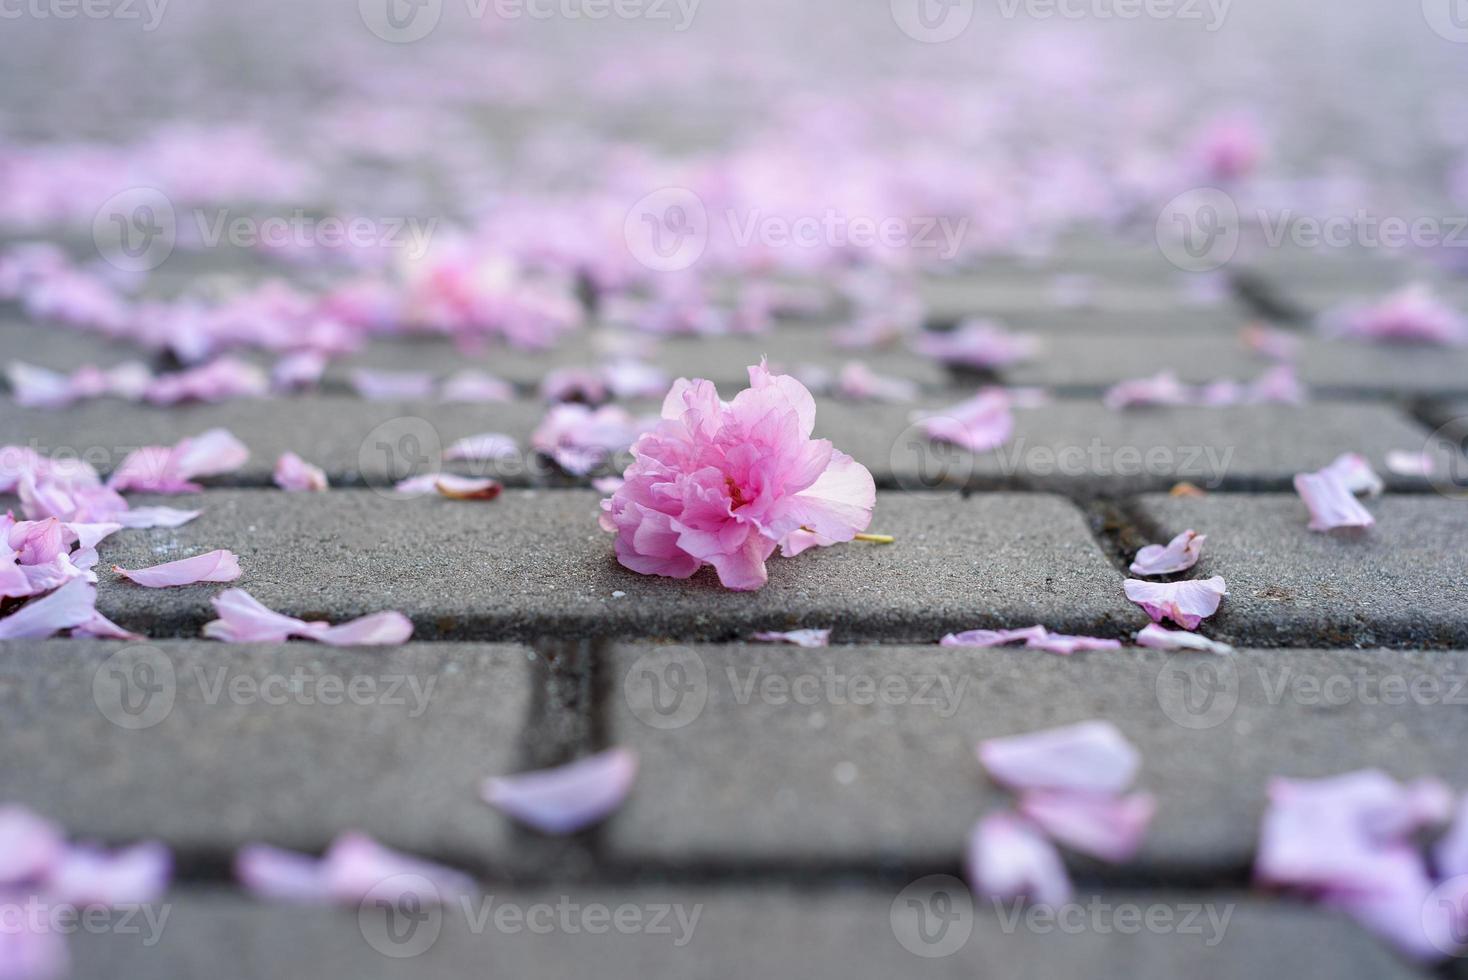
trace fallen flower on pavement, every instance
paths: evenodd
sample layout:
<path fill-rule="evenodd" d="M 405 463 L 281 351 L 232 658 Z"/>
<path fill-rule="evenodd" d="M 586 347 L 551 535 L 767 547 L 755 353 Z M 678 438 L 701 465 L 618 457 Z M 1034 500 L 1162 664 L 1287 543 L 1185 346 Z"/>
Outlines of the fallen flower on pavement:
<path fill-rule="evenodd" d="M 1123 584 L 1127 598 L 1141 607 L 1157 624 L 1169 619 L 1186 630 L 1196 630 L 1202 620 L 1216 613 L 1222 598 L 1228 594 L 1225 580 L 1219 576 L 1204 580 L 1193 580 L 1171 583 L 1156 583 L 1130 579 Z"/>
<path fill-rule="evenodd" d="M 660 424 L 636 441 L 624 485 L 603 502 L 602 528 L 617 535 L 615 550 L 620 563 L 634 572 L 687 579 L 705 565 L 712 565 L 724 587 L 744 591 L 759 589 L 767 580 L 766 562 L 778 546 L 788 558 L 809 547 L 849 542 L 870 524 L 876 498 L 874 481 L 867 469 L 825 441 L 811 439 L 817 407 L 808 390 L 791 376 L 772 375 L 763 363 L 750 368 L 750 387 L 724 403 L 711 381 L 679 379 L 665 399 Z"/>
<path fill-rule="evenodd" d="M 630 749 L 614 748 L 560 767 L 533 772 L 490 778 L 482 786 L 482 796 L 489 804 L 544 833 L 558 835 L 574 833 L 602 820 L 621 806 L 632 787 L 638 768 L 637 757 Z"/>
<path fill-rule="evenodd" d="M 1189 529 L 1174 537 L 1167 545 L 1149 545 L 1140 549 L 1130 567 L 1130 572 L 1135 575 L 1146 576 L 1155 576 L 1178 573 L 1190 569 L 1199 561 L 1206 536 L 1198 534 L 1195 530 Z"/>
<path fill-rule="evenodd" d="M 228 550 L 217 550 L 202 555 L 136 570 L 129 570 L 114 565 L 114 572 L 144 587 L 157 588 L 187 585 L 203 582 L 221 582 L 234 581 L 242 575 L 236 554 Z"/>
<path fill-rule="evenodd" d="M 414 632 L 411 622 L 399 612 L 385 612 L 369 615 L 334 626 L 324 622 L 308 622 L 270 610 L 243 589 L 227 589 L 211 601 L 219 618 L 206 624 L 202 634 L 208 638 L 237 643 L 278 643 L 296 637 L 338 646 L 359 645 L 396 645 L 406 642 Z"/>
<path fill-rule="evenodd" d="M 278 460 L 273 473 L 273 480 L 278 487 L 289 492 L 320 492 L 329 489 L 329 483 L 325 473 L 321 468 L 308 463 L 293 452 L 285 452 Z"/>
<path fill-rule="evenodd" d="M 321 858 L 262 844 L 247 844 L 236 853 L 234 864 L 236 878 L 252 893 L 263 899 L 306 904 L 332 903 L 355 906 L 374 896 L 395 904 L 411 896 L 426 905 L 438 905 L 475 892 L 472 879 L 459 871 L 395 851 L 358 832 L 347 832 L 337 837 Z"/>
<path fill-rule="evenodd" d="M 830 645 L 831 629 L 802 629 L 784 632 L 772 631 L 764 631 L 753 634 L 751 638 L 757 642 L 791 645 L 808 648 L 826 647 Z"/>

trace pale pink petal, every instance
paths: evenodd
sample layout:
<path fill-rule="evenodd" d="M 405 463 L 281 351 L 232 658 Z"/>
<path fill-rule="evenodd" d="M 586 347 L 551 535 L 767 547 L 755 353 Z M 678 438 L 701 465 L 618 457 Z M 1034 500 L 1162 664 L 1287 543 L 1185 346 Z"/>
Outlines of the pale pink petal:
<path fill-rule="evenodd" d="M 830 645 L 831 629 L 803 629 L 783 632 L 771 631 L 756 632 L 752 637 L 753 641 L 780 644 L 787 644 L 807 648 L 826 647 Z"/>
<path fill-rule="evenodd" d="M 620 806 L 631 789 L 637 773 L 637 758 L 629 749 L 614 748 L 558 768 L 488 779 L 482 786 L 482 796 L 489 804 L 547 834 L 561 835 L 575 832 L 603 820 Z"/>
<path fill-rule="evenodd" d="M 1140 766 L 1140 754 L 1110 722 L 1090 721 L 1069 726 L 985 741 L 978 746 L 978 758 L 992 779 L 1014 790 L 1048 789 L 1120 794 L 1132 783 Z"/>
<path fill-rule="evenodd" d="M 1167 545 L 1149 545 L 1140 550 L 1130 567 L 1131 574 L 1143 576 L 1154 576 L 1172 574 L 1188 570 L 1198 563 L 1206 537 L 1190 529 L 1178 535 Z"/>
<path fill-rule="evenodd" d="M 926 436 L 933 441 L 953 444 L 977 453 L 990 451 L 1008 442 L 1013 433 L 1014 423 L 1010 397 L 1001 388 L 986 389 L 970 400 L 940 413 L 932 414 L 919 419 L 918 424 Z"/>
<path fill-rule="evenodd" d="M 61 408 L 72 404 L 78 397 L 70 378 L 60 373 L 44 368 L 13 360 L 5 368 L 6 378 L 14 399 L 18 405 L 25 407 L 48 408 Z"/>
<path fill-rule="evenodd" d="M 991 648 L 1034 639 L 1042 639 L 1048 635 L 1046 628 L 1038 625 L 1029 628 L 1010 630 L 975 630 L 954 634 L 948 634 L 940 641 L 940 645 L 945 646 L 983 648 Z"/>
<path fill-rule="evenodd" d="M 1380 496 L 1385 490 L 1384 484 L 1364 456 L 1357 453 L 1345 453 L 1319 472 L 1337 478 L 1351 493 L 1371 497 Z"/>
<path fill-rule="evenodd" d="M 1386 468 L 1395 475 L 1414 477 L 1431 477 L 1436 471 L 1436 460 L 1427 452 L 1394 450 L 1387 453 L 1385 459 Z"/>
<path fill-rule="evenodd" d="M 0 886 L 11 886 L 35 881 L 44 877 L 63 859 L 66 848 L 65 838 L 59 827 L 22 806 L 11 804 L 0 806 Z"/>
<path fill-rule="evenodd" d="M 1123 382 L 1108 390 L 1102 400 L 1107 408 L 1117 410 L 1137 407 L 1176 406 L 1189 404 L 1193 399 L 1193 393 L 1175 377 L 1174 373 L 1168 371 L 1149 378 Z"/>
<path fill-rule="evenodd" d="M 1310 513 L 1309 530 L 1323 532 L 1339 528 L 1369 528 L 1375 525 L 1374 518 L 1357 499 L 1340 475 L 1323 471 L 1318 473 L 1296 475 L 1293 482 L 1296 490 Z"/>
<path fill-rule="evenodd" d="M 75 845 L 68 848 L 46 876 L 45 885 L 48 896 L 57 901 L 82 907 L 97 906 L 110 907 L 150 903 L 160 898 L 167 889 L 172 870 L 172 858 L 168 848 L 158 842 L 146 842 L 110 852 L 92 845 Z"/>
<path fill-rule="evenodd" d="M 485 461 L 517 458 L 519 452 L 518 444 L 513 437 L 498 433 L 489 433 L 464 438 L 453 443 L 445 450 L 443 458 L 447 461 Z"/>
<path fill-rule="evenodd" d="M 116 624 L 100 613 L 96 613 L 86 622 L 72 630 L 71 635 L 75 637 L 83 637 L 132 641 L 142 640 L 143 636 L 123 628 Z"/>
<path fill-rule="evenodd" d="M 95 613 L 96 587 L 82 579 L 74 579 L 48 595 L 27 601 L 21 608 L 0 620 L 0 640 L 23 639 L 46 639 L 61 630 L 80 626 L 88 622 Z"/>
<path fill-rule="evenodd" d="M 455 374 L 443 382 L 440 392 L 440 400 L 447 402 L 472 403 L 500 403 L 514 401 L 514 389 L 508 383 L 479 371 L 467 370 Z"/>
<path fill-rule="evenodd" d="M 451 474 L 441 474 L 436 478 L 434 486 L 437 493 L 445 498 L 457 500 L 479 500 L 484 501 L 498 499 L 504 487 L 499 481 L 489 478 L 474 478 L 458 476 Z"/>
<path fill-rule="evenodd" d="M 349 832 L 338 836 L 321 859 L 263 844 L 245 845 L 235 856 L 235 876 L 252 894 L 265 899 L 301 904 L 358 904 L 371 895 L 395 902 L 411 894 L 426 904 L 442 904 L 474 892 L 473 879 L 455 870 L 388 849 L 361 833 Z"/>
<path fill-rule="evenodd" d="M 170 470 L 186 480 L 202 476 L 212 476 L 232 472 L 245 464 L 250 456 L 248 448 L 228 430 L 216 428 L 194 437 L 183 439 L 174 447 L 170 466 Z"/>
<path fill-rule="evenodd" d="M 394 485 L 394 492 L 406 496 L 422 496 L 436 493 L 441 474 L 434 473 L 405 478 Z"/>
<path fill-rule="evenodd" d="M 1124 588 L 1128 599 L 1142 607 L 1155 622 L 1171 621 L 1187 630 L 1195 630 L 1204 619 L 1214 615 L 1227 591 L 1227 584 L 1221 576 L 1208 579 L 1169 583 L 1155 583 L 1132 579 L 1125 581 Z"/>
<path fill-rule="evenodd" d="M 295 453 L 286 451 L 278 460 L 273 472 L 273 481 L 278 487 L 289 492 L 321 492 L 329 489 L 329 482 L 324 471 L 320 468 L 308 463 Z"/>
<path fill-rule="evenodd" d="M 995 370 L 1034 358 L 1040 349 L 1039 341 L 1036 335 L 1012 333 L 998 323 L 981 319 L 970 319 L 948 333 L 924 333 L 917 337 L 913 345 L 917 351 L 947 364 L 986 371 Z"/>
<path fill-rule="evenodd" d="M 114 565 L 114 572 L 144 587 L 155 588 L 189 585 L 201 582 L 224 582 L 237 580 L 242 575 L 236 554 L 228 550 L 218 550 L 201 555 L 136 570 L 127 570 Z"/>
<path fill-rule="evenodd" d="M 1307 389 L 1299 379 L 1292 364 L 1280 364 L 1270 369 L 1249 385 L 1243 393 L 1242 400 L 1249 404 L 1270 404 L 1301 405 L 1307 400 Z"/>
<path fill-rule="evenodd" d="M 1226 644 L 1211 640 L 1192 632 L 1169 630 L 1155 623 L 1151 623 L 1136 634 L 1136 644 L 1143 647 L 1164 650 L 1189 650 L 1222 655 L 1235 653 L 1234 648 Z"/>
<path fill-rule="evenodd" d="M 1320 327 L 1328 335 L 1382 342 L 1396 342 L 1447 345 L 1458 345 L 1468 342 L 1468 319 L 1438 299 L 1429 285 L 1416 283 L 1371 305 L 1351 307 L 1329 312 L 1321 318 Z"/>
<path fill-rule="evenodd" d="M 872 401 L 894 403 L 912 402 L 917 398 L 918 388 L 915 383 L 904 379 L 879 375 L 862 362 L 849 362 L 842 367 L 838 376 L 836 390 L 843 397 L 857 401 Z"/>
<path fill-rule="evenodd" d="M 333 901 L 320 860 L 307 855 L 262 844 L 248 844 L 237 850 L 234 862 L 235 876 L 247 890 L 258 897 L 272 900 L 307 904 Z"/>
<path fill-rule="evenodd" d="M 970 832 L 965 861 L 967 879 L 974 893 L 982 899 L 1000 902 L 1022 899 L 1036 905 L 1056 908 L 1069 903 L 1074 892 L 1059 854 L 1053 845 L 1028 821 L 1012 813 L 1001 812 L 988 815 L 979 821 Z"/>
<path fill-rule="evenodd" d="M 310 626 L 303 621 L 270 610 L 243 589 L 234 588 L 226 590 L 211 600 L 219 618 L 206 624 L 202 634 L 208 638 L 237 643 L 282 642 L 292 636 L 307 632 Z"/>
<path fill-rule="evenodd" d="M 312 630 L 308 635 L 311 639 L 333 646 L 374 646 L 397 645 L 407 642 L 412 636 L 413 626 L 410 620 L 402 614 L 394 611 L 388 611 L 369 615 L 324 629 Z"/>
<path fill-rule="evenodd" d="M 1113 863 L 1127 862 L 1135 855 L 1156 812 L 1156 799 L 1149 793 L 1136 793 L 1119 797 L 1106 793 L 1036 790 L 1020 794 L 1018 810 L 1060 843 L 1074 850 Z"/>
<path fill-rule="evenodd" d="M 7 980 L 61 980 L 69 974 L 70 964 L 66 931 L 54 927 L 47 917 L 28 914 L 8 914 L 0 924 L 0 975 Z M 15 899 L 7 896 L 7 902 L 11 908 L 17 908 Z"/>
<path fill-rule="evenodd" d="M 358 369 L 350 374 L 350 383 L 359 396 L 367 400 L 382 401 L 408 401 L 429 399 L 433 394 L 434 382 L 433 376 L 426 372 L 404 372 Z"/>
<path fill-rule="evenodd" d="M 612 395 L 619 399 L 661 398 L 669 387 L 670 379 L 662 370 L 642 362 L 624 359 L 608 364 L 602 372 Z"/>
<path fill-rule="evenodd" d="M 562 368 L 549 371 L 542 380 L 539 390 L 542 398 L 550 402 L 583 402 L 589 404 L 600 404 L 608 400 L 609 393 L 600 373 L 589 369 L 573 368 Z"/>
<path fill-rule="evenodd" d="M 276 362 L 271 372 L 271 383 L 275 390 L 285 392 L 295 392 L 313 388 L 319 384 L 327 366 L 328 361 L 325 355 L 315 351 L 303 351 L 285 356 Z"/>
<path fill-rule="evenodd" d="M 1085 636 L 1077 636 L 1051 633 L 1047 631 L 1044 636 L 1030 638 L 1025 642 L 1027 648 L 1040 650 L 1054 654 L 1068 656 L 1078 652 L 1088 652 L 1117 650 L 1121 648 L 1121 644 L 1118 640 Z"/>
<path fill-rule="evenodd" d="M 100 542 L 116 532 L 122 529 L 123 525 L 115 522 L 101 523 L 85 523 L 71 522 L 63 525 L 72 542 L 82 549 L 95 548 Z"/>
<path fill-rule="evenodd" d="M 179 527 L 198 517 L 203 512 L 198 510 L 188 511 L 162 506 L 132 508 L 116 514 L 114 519 L 126 528 L 143 529 L 159 527 L 172 528 Z"/>

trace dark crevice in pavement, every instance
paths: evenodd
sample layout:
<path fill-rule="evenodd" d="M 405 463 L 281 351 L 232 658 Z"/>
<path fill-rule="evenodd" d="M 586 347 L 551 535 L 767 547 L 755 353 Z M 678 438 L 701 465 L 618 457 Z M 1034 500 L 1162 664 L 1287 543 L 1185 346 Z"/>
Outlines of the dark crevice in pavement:
<path fill-rule="evenodd" d="M 1259 315 L 1283 325 L 1302 325 L 1311 318 L 1311 312 L 1292 300 L 1286 291 L 1280 288 L 1274 280 L 1256 270 L 1242 269 L 1233 271 L 1230 279 L 1235 295 Z"/>
<path fill-rule="evenodd" d="M 1102 552 L 1123 576 L 1130 577 L 1129 567 L 1137 550 L 1151 542 L 1144 538 L 1133 519 L 1116 500 L 1094 500 L 1089 502 L 1077 502 L 1082 508 L 1096 544 Z"/>

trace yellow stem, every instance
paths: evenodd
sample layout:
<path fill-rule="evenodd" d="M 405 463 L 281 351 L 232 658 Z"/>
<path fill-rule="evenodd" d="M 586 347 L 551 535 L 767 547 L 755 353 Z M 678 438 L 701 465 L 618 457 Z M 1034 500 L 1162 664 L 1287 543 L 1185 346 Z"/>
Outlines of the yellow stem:
<path fill-rule="evenodd" d="M 854 540 L 857 541 L 878 544 L 891 544 L 895 543 L 895 537 L 890 535 L 878 534 L 869 534 L 862 533 L 855 535 Z"/>

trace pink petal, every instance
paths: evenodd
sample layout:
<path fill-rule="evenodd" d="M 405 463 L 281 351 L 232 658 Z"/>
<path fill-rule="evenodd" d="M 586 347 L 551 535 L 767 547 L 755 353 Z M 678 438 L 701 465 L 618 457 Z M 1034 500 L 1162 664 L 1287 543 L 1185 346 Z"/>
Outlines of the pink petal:
<path fill-rule="evenodd" d="M 45 918 L 27 914 L 13 914 L 6 917 L 7 921 L 0 921 L 0 972 L 6 980 L 60 980 L 69 974 L 70 964 L 66 932 L 53 927 Z M 7 897 L 7 903 L 16 908 L 15 899 Z"/>
<path fill-rule="evenodd" d="M 136 570 L 127 570 L 114 565 L 114 572 L 142 586 L 150 588 L 160 588 L 195 584 L 201 582 L 224 582 L 237 580 L 242 574 L 235 554 L 228 550 L 217 550 L 202 555 Z"/>
<path fill-rule="evenodd" d="M 457 476 L 450 474 L 439 474 L 433 486 L 439 495 L 449 499 L 462 500 L 493 500 L 498 498 L 504 487 L 496 480 L 488 478 L 472 478 Z"/>
<path fill-rule="evenodd" d="M 1357 453 L 1347 453 L 1340 456 L 1328 466 L 1319 472 L 1330 475 L 1340 480 L 1351 493 L 1371 497 L 1380 496 L 1386 487 L 1364 456 Z"/>
<path fill-rule="evenodd" d="M 132 508 L 114 515 L 116 521 L 126 528 L 143 529 L 159 527 L 172 528 L 178 527 L 191 521 L 201 514 L 200 510 L 188 511 L 162 506 Z"/>
<path fill-rule="evenodd" d="M 226 429 L 215 428 L 194 437 L 183 439 L 174 447 L 171 468 L 179 475 L 186 479 L 202 476 L 212 476 L 232 472 L 245 464 L 250 456 L 248 448 Z"/>
<path fill-rule="evenodd" d="M 1149 545 L 1140 550 L 1129 568 L 1133 575 L 1150 576 L 1172 574 L 1188 570 L 1198 563 L 1206 537 L 1189 528 L 1177 536 L 1167 545 Z"/>
<path fill-rule="evenodd" d="M 1142 607 L 1154 621 L 1159 623 L 1169 619 L 1186 630 L 1195 630 L 1203 620 L 1215 614 L 1227 590 L 1226 582 L 1221 576 L 1208 579 L 1169 583 L 1153 583 L 1133 579 L 1125 581 L 1124 588 L 1128 599 Z"/>
<path fill-rule="evenodd" d="M 1457 801 L 1452 813 L 1452 821 L 1446 833 L 1434 846 L 1433 853 L 1435 868 L 1441 878 L 1447 878 L 1468 875 L 1468 796 L 1463 796 Z"/>
<path fill-rule="evenodd" d="M 1068 656 L 1077 652 L 1087 652 L 1116 650 L 1121 648 L 1121 644 L 1118 640 L 1091 637 L 1056 634 L 1047 632 L 1043 637 L 1033 637 L 1026 641 L 1026 647 L 1060 655 Z"/>
<path fill-rule="evenodd" d="M 123 525 L 115 522 L 103 523 L 79 523 L 74 522 L 64 524 L 67 533 L 78 547 L 82 549 L 95 548 L 100 542 L 114 533 L 122 529 Z"/>
<path fill-rule="evenodd" d="M 1013 333 L 994 322 L 981 319 L 970 319 L 948 333 L 924 333 L 914 341 L 914 346 L 919 352 L 948 364 L 981 370 L 995 370 L 1034 358 L 1039 350 L 1039 340 L 1034 335 Z"/>
<path fill-rule="evenodd" d="M 427 904 L 438 904 L 473 893 L 473 881 L 460 872 L 388 849 L 362 834 L 350 832 L 338 836 L 321 859 L 263 844 L 244 845 L 235 856 L 235 875 L 248 891 L 264 899 L 304 904 L 336 903 L 353 906 L 385 889 L 398 889 L 396 896 L 382 895 L 395 901 L 410 893 Z"/>
<path fill-rule="evenodd" d="M 785 632 L 766 631 L 753 634 L 752 639 L 758 642 L 785 644 L 808 648 L 825 647 L 830 646 L 831 629 L 804 629 Z"/>
<path fill-rule="evenodd" d="M 592 481 L 592 485 L 594 489 L 603 494 L 610 495 L 614 493 L 624 485 L 626 481 L 621 477 L 613 476 L 596 477 Z"/>
<path fill-rule="evenodd" d="M 1032 639 L 1042 639 L 1049 634 L 1045 627 L 1037 625 L 1029 628 L 1010 630 L 974 630 L 956 634 L 948 634 L 940 641 L 940 645 L 947 646 L 982 648 L 992 648 Z"/>
<path fill-rule="evenodd" d="M 1389 471 L 1399 476 L 1430 477 L 1436 472 L 1436 462 L 1430 453 L 1394 450 L 1387 453 L 1385 459 L 1386 466 Z"/>
<path fill-rule="evenodd" d="M 618 808 L 631 790 L 637 771 L 637 758 L 629 749 L 615 748 L 554 769 L 487 779 L 483 785 L 482 796 L 489 804 L 547 834 L 560 835 L 573 833 L 604 819 Z"/>
<path fill-rule="evenodd" d="M 842 367 L 837 382 L 837 392 L 844 397 L 857 401 L 873 401 L 893 403 L 911 402 L 917 398 L 918 389 L 916 384 L 908 380 L 879 375 L 861 362 L 849 362 Z"/>
<path fill-rule="evenodd" d="M 45 639 L 59 631 L 83 625 L 95 615 L 96 587 L 82 579 L 74 579 L 53 592 L 41 598 L 30 600 L 18 610 L 0 620 L 0 640 L 23 639 Z"/>
<path fill-rule="evenodd" d="M 143 639 L 141 635 L 124 629 L 104 616 L 100 613 L 96 613 L 86 622 L 72 630 L 71 635 L 75 637 L 83 637 L 135 641 Z"/>
<path fill-rule="evenodd" d="M 329 489 L 329 482 L 324 471 L 320 468 L 306 462 L 294 452 L 285 452 L 278 460 L 273 473 L 273 481 L 278 487 L 289 492 L 320 492 Z"/>
<path fill-rule="evenodd" d="M 1140 754 L 1110 722 L 1091 721 L 1064 727 L 985 741 L 978 746 L 978 758 L 993 780 L 1015 790 L 1047 789 L 1119 794 L 1132 783 L 1140 766 Z"/>
<path fill-rule="evenodd" d="M 422 496 L 436 493 L 437 485 L 441 475 L 437 473 L 430 473 L 419 476 L 410 477 L 398 482 L 393 488 L 395 493 L 407 496 Z"/>
<path fill-rule="evenodd" d="M 299 903 L 324 903 L 332 900 L 319 860 L 308 855 L 260 844 L 249 844 L 240 848 L 236 854 L 234 864 L 235 876 L 248 891 L 260 898 Z"/>
<path fill-rule="evenodd" d="M 407 642 L 412 636 L 413 626 L 410 620 L 402 614 L 394 611 L 387 611 L 366 616 L 335 626 L 310 633 L 310 638 L 332 646 L 374 646 L 397 645 Z"/>
<path fill-rule="evenodd" d="M 514 389 L 504 381 L 479 371 L 467 370 L 457 373 L 444 381 L 440 391 L 440 399 L 446 402 L 479 403 L 509 402 L 514 400 Z"/>
<path fill-rule="evenodd" d="M 352 372 L 350 382 L 357 394 L 364 399 L 378 401 L 407 401 L 428 399 L 432 396 L 434 384 L 432 376 L 425 372 L 400 372 L 359 369 Z"/>
<path fill-rule="evenodd" d="M 1106 407 L 1115 410 L 1138 407 L 1189 405 L 1193 397 L 1187 386 L 1181 384 L 1172 372 L 1163 372 L 1153 377 L 1123 382 L 1111 388 L 1105 395 L 1103 401 Z"/>
<path fill-rule="evenodd" d="M 1121 798 L 1102 793 L 1036 790 L 1023 793 L 1019 800 L 1019 811 L 1056 840 L 1072 849 L 1112 863 L 1123 863 L 1134 856 L 1156 811 L 1156 799 L 1149 793 L 1135 793 Z"/>
<path fill-rule="evenodd" d="M 172 857 L 167 847 L 157 842 L 146 842 L 111 852 L 93 846 L 79 845 L 68 848 L 58 863 L 51 868 L 45 882 L 48 895 L 57 901 L 83 907 L 137 905 L 156 901 L 167 889 L 172 869 Z"/>
<path fill-rule="evenodd" d="M 925 435 L 933 441 L 953 444 L 977 453 L 990 451 L 1008 442 L 1013 433 L 1014 423 L 1010 397 L 1001 388 L 986 389 L 970 400 L 940 413 L 922 418 L 918 423 Z"/>
<path fill-rule="evenodd" d="M 1322 329 L 1329 335 L 1383 342 L 1396 342 L 1455 345 L 1468 341 L 1468 323 L 1463 316 L 1437 299 L 1429 285 L 1417 283 L 1387 297 L 1374 305 L 1332 311 L 1321 319 Z"/>
<path fill-rule="evenodd" d="M 1293 482 L 1297 492 L 1310 513 L 1309 530 L 1325 532 L 1338 528 L 1369 528 L 1375 525 L 1374 517 L 1361 505 L 1341 476 L 1327 471 L 1317 473 L 1296 475 Z"/>
<path fill-rule="evenodd" d="M 0 886 L 10 886 L 33 881 L 44 877 L 63 858 L 66 847 L 65 839 L 59 827 L 22 806 L 16 805 L 0 805 Z"/>
<path fill-rule="evenodd" d="M 1208 639 L 1192 632 L 1169 630 L 1154 623 L 1140 630 L 1136 637 L 1136 645 L 1148 648 L 1164 650 L 1191 650 L 1222 655 L 1233 654 L 1235 651 L 1233 647 Z"/>
<path fill-rule="evenodd" d="M 467 437 L 454 442 L 445 452 L 443 458 L 447 461 L 472 461 L 511 459 L 519 456 L 519 448 L 516 440 L 507 435 L 495 433 Z"/>
<path fill-rule="evenodd" d="M 243 589 L 234 588 L 226 590 L 211 600 L 219 619 L 206 623 L 202 634 L 208 638 L 237 643 L 282 642 L 292 636 L 308 632 L 309 626 L 305 622 L 270 610 Z"/>
<path fill-rule="evenodd" d="M 1011 813 L 999 812 L 985 817 L 978 822 L 970 833 L 966 857 L 966 876 L 975 894 L 983 899 L 1000 902 L 1022 899 L 1036 905 L 1058 908 L 1071 901 L 1073 890 L 1059 854 L 1052 844 L 1028 821 Z"/>

